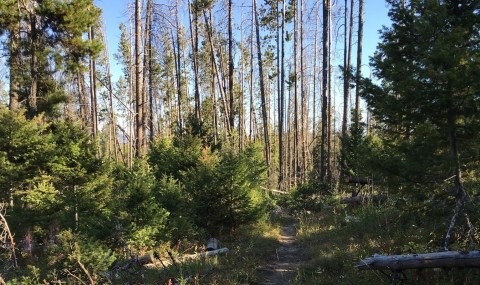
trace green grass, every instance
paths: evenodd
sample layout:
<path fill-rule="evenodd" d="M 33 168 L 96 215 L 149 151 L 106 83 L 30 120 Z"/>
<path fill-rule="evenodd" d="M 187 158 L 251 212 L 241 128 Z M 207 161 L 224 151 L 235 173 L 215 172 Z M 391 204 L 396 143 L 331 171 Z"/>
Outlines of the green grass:
<path fill-rule="evenodd" d="M 165 268 L 158 264 L 155 268 L 138 268 L 129 276 L 123 276 L 118 280 L 118 284 L 123 284 L 126 282 L 138 282 L 134 284 L 164 284 L 165 281 L 173 277 L 181 284 L 210 284 L 227 285 L 254 284 L 259 281 L 258 271 L 258 267 L 265 263 L 274 252 L 278 244 L 278 236 L 280 232 L 279 220 L 268 222 L 260 222 L 255 225 L 240 228 L 234 235 L 230 236 L 221 237 L 221 247 L 226 247 L 230 250 L 226 255 L 210 257 L 203 259 L 194 260 L 181 264 L 176 268 L 172 265 Z"/>
<path fill-rule="evenodd" d="M 390 205 L 375 206 L 371 205 L 350 209 L 338 205 L 328 210 L 324 210 L 320 213 L 308 215 L 302 215 L 299 219 L 299 240 L 306 250 L 309 260 L 308 264 L 299 271 L 298 279 L 301 284 L 353 284 L 357 285 L 370 284 L 391 284 L 391 280 L 379 271 L 357 271 L 353 266 L 360 260 L 376 253 L 387 255 L 431 252 L 439 250 L 443 237 L 443 229 L 437 220 L 443 220 L 448 217 L 429 216 L 427 211 L 423 213 L 417 212 L 409 212 L 410 208 L 400 209 Z M 428 269 L 421 272 L 413 270 L 405 271 L 406 281 L 400 284 L 478 284 L 480 277 L 480 269 L 453 269 L 446 272 L 440 269 Z"/>

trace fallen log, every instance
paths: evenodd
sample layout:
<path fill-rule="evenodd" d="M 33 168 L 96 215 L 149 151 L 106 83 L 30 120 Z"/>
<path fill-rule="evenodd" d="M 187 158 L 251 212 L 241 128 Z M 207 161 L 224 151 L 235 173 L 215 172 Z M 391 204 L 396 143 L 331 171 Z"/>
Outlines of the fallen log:
<path fill-rule="evenodd" d="M 178 263 L 183 263 L 187 262 L 191 260 L 225 254 L 230 250 L 227 248 L 220 248 L 220 249 L 202 252 L 194 254 L 184 255 L 175 258 L 174 260 Z M 173 257 L 170 259 L 159 259 L 155 258 L 152 254 L 147 254 L 137 259 L 141 265 L 149 265 L 158 263 L 162 263 L 165 266 L 169 266 L 173 264 Z"/>
<path fill-rule="evenodd" d="M 210 238 L 207 243 L 206 246 L 206 251 L 210 251 L 217 250 L 219 247 L 219 240 L 215 238 Z"/>
<path fill-rule="evenodd" d="M 362 260 L 353 267 L 359 270 L 390 270 L 397 271 L 407 269 L 439 268 L 480 268 L 480 250 L 468 251 L 463 252 L 453 251 L 438 252 L 422 254 L 394 255 L 388 256 L 375 254 L 375 255 Z"/>

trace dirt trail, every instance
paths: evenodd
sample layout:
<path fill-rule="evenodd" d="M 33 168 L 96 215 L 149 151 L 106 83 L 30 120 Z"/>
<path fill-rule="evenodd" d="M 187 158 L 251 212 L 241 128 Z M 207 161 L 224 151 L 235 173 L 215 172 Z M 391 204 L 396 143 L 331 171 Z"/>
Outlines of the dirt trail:
<path fill-rule="evenodd" d="M 271 257 L 271 261 L 266 265 L 260 268 L 260 275 L 261 277 L 259 285 L 280 285 L 293 284 L 298 269 L 305 259 L 305 257 L 300 247 L 296 241 L 296 225 L 292 220 L 285 225 L 281 227 L 281 234 L 279 238 L 280 245 L 277 249 L 275 255 Z"/>

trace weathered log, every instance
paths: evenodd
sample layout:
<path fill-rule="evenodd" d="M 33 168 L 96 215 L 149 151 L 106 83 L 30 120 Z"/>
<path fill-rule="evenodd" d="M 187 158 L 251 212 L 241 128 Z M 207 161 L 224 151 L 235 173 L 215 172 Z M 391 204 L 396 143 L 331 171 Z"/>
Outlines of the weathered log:
<path fill-rule="evenodd" d="M 371 184 L 371 180 L 370 178 L 354 177 L 347 177 L 346 182 L 347 183 L 357 184 L 364 185 Z"/>
<path fill-rule="evenodd" d="M 208 257 L 210 256 L 221 255 L 226 253 L 230 250 L 227 248 L 221 248 L 219 249 L 210 251 L 202 252 L 198 254 L 191 255 L 190 257 L 192 258 L 203 257 Z"/>
<path fill-rule="evenodd" d="M 219 240 L 215 238 L 210 238 L 207 243 L 206 246 L 206 251 L 208 251 L 217 250 L 219 247 Z"/>
<path fill-rule="evenodd" d="M 468 251 L 464 252 L 452 251 L 438 252 L 422 254 L 396 255 L 387 256 L 383 255 L 376 255 L 362 260 L 353 267 L 359 270 L 395 270 L 412 269 L 435 268 L 465 268 L 480 267 L 480 251 L 476 250 L 474 251 Z"/>
<path fill-rule="evenodd" d="M 186 262 L 190 260 L 193 260 L 201 258 L 209 257 L 217 255 L 221 255 L 226 253 L 230 250 L 227 248 L 220 248 L 220 249 L 202 252 L 194 254 L 185 255 L 177 257 L 174 260 L 178 263 L 182 263 Z M 173 257 L 170 259 L 160 259 L 153 257 L 155 256 L 151 254 L 147 254 L 143 256 L 138 258 L 138 263 L 142 265 L 145 265 L 154 264 L 158 262 L 160 263 L 161 262 L 164 266 L 168 266 L 173 264 Z"/>

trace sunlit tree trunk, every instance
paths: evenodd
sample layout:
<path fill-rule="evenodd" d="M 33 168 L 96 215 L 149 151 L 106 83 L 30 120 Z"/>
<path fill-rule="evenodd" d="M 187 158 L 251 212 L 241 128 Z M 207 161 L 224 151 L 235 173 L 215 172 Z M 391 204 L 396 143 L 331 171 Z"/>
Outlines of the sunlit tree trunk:
<path fill-rule="evenodd" d="M 332 67 L 332 9 L 329 5 L 328 26 L 328 81 L 327 79 L 328 85 L 327 84 L 328 95 L 327 126 L 327 177 L 329 180 L 332 178 L 333 170 L 332 156 L 334 144 L 333 139 L 334 123 L 332 120 L 334 119 L 333 115 L 332 92 L 332 74 L 333 76 Z"/>
<path fill-rule="evenodd" d="M 279 171 L 278 186 L 279 190 L 284 190 L 284 184 L 286 165 L 285 166 L 284 134 L 285 116 L 284 112 L 285 104 L 285 22 L 286 6 L 285 1 L 282 1 L 282 12 L 281 35 L 281 53 L 280 60 L 281 64 L 280 71 L 280 87 L 279 85 L 280 90 L 278 107 L 279 111 L 278 127 L 279 127 L 278 135 L 279 145 Z"/>
<path fill-rule="evenodd" d="M 136 126 L 135 125 L 136 133 L 136 157 L 143 157 L 145 153 L 144 152 L 144 138 L 145 134 L 143 126 L 144 126 L 144 117 L 143 119 L 144 112 L 143 110 L 144 106 L 143 81 L 143 71 L 141 57 L 142 50 L 141 45 L 142 30 L 141 23 L 141 0 L 136 0 L 135 3 L 135 100 L 136 98 L 135 106 L 136 114 L 135 118 Z"/>
<path fill-rule="evenodd" d="M 97 93 L 96 70 L 96 63 L 94 58 L 91 55 L 89 58 L 89 66 L 90 88 L 90 99 L 91 105 L 90 103 L 91 111 L 91 133 L 94 140 L 96 139 L 98 130 L 98 116 L 97 97 Z M 92 26 L 89 30 L 88 35 L 90 41 L 94 41 L 94 27 Z"/>
<path fill-rule="evenodd" d="M 359 11 L 358 29 L 357 52 L 357 72 L 356 76 L 357 80 L 357 85 L 355 97 L 355 121 L 354 119 L 355 127 L 355 131 L 357 135 L 359 131 L 360 111 L 360 95 L 359 82 L 361 75 L 362 56 L 363 40 L 363 0 L 359 0 Z"/>
<path fill-rule="evenodd" d="M 307 105 L 306 80 L 307 78 L 306 73 L 304 53 L 304 17 L 304 0 L 300 0 L 300 61 L 301 83 L 301 146 L 302 159 L 301 168 L 301 182 L 305 181 L 306 177 L 307 167 Z"/>
<path fill-rule="evenodd" d="M 19 31 L 16 27 L 10 31 L 9 38 L 10 41 L 8 46 L 10 59 L 9 62 L 9 76 L 10 82 L 9 80 L 10 85 L 9 94 L 9 109 L 13 111 L 17 111 L 19 107 L 19 79 L 20 57 L 20 49 L 19 42 L 20 38 Z"/>
<path fill-rule="evenodd" d="M 214 74 L 216 77 L 217 82 L 221 97 L 224 109 L 225 116 L 223 117 L 228 118 L 225 120 L 226 124 L 228 134 L 231 130 L 229 122 L 230 123 L 228 119 L 230 110 L 229 111 L 229 106 L 226 101 L 226 96 L 225 91 L 222 85 L 222 81 L 220 75 L 220 73 L 217 66 L 215 54 L 215 48 L 214 48 L 212 32 L 213 32 L 212 27 L 212 23 L 210 23 L 209 19 L 206 14 L 205 9 L 203 12 L 206 25 L 207 33 L 208 40 L 210 48 L 210 54 L 212 61 Z"/>
<path fill-rule="evenodd" d="M 190 0 L 188 0 L 189 17 L 190 31 L 190 36 L 192 48 L 192 60 L 194 76 L 194 87 L 195 109 L 195 116 L 197 119 L 201 119 L 201 103 L 199 89 L 198 64 L 197 60 L 198 52 L 198 12 L 196 11 L 192 12 L 192 8 L 191 5 Z"/>
<path fill-rule="evenodd" d="M 313 60 L 314 58 L 313 67 L 313 90 L 312 123 L 312 141 L 315 141 L 316 136 L 316 132 L 317 124 L 316 126 L 317 116 L 317 108 L 316 110 L 317 102 L 316 104 L 317 98 L 317 60 L 318 38 L 318 17 L 319 11 L 318 7 L 320 6 L 319 2 L 315 2 L 315 18 L 314 41 L 314 53 Z"/>
<path fill-rule="evenodd" d="M 143 85 L 147 90 L 149 92 L 144 92 L 144 99 L 143 114 L 145 126 L 144 129 L 147 130 L 147 121 L 149 132 L 148 141 L 152 142 L 154 137 L 153 116 L 153 69 L 152 46 L 152 0 L 148 0 L 147 4 L 145 20 L 144 53 L 144 64 L 143 62 L 144 70 Z M 147 140 L 145 140 L 145 144 L 148 145 Z M 148 105 L 147 102 L 147 97 L 148 99 Z"/>
<path fill-rule="evenodd" d="M 251 22 L 250 45 L 250 67 L 249 90 L 250 97 L 249 108 L 249 141 L 254 143 L 255 139 L 255 131 L 254 133 L 255 126 L 254 121 L 255 123 L 255 119 L 254 96 L 254 38 L 255 16 L 254 18 L 256 8 L 252 4 L 251 17 L 252 15 Z"/>
<path fill-rule="evenodd" d="M 320 180 L 325 181 L 327 173 L 327 146 L 328 142 L 327 138 L 328 128 L 328 91 L 329 69 L 329 57 L 330 53 L 328 49 L 329 47 L 329 27 L 330 19 L 329 21 L 330 9 L 330 0 L 324 0 L 323 5 L 323 24 L 322 41 L 323 49 L 322 66 L 323 72 L 322 77 L 322 87 L 323 85 L 322 94 L 322 125 L 321 144 L 320 149 L 321 153 L 320 170 Z"/>
<path fill-rule="evenodd" d="M 233 39 L 232 16 L 232 0 L 229 0 L 228 3 L 228 76 L 229 98 L 229 105 L 230 103 L 229 110 L 230 110 L 229 117 L 230 122 L 229 124 L 232 131 L 234 128 L 235 113 L 234 110 L 234 94 L 233 90 L 234 84 L 234 73 L 233 50 Z"/>
<path fill-rule="evenodd" d="M 37 114 L 37 91 L 38 79 L 39 73 L 38 75 L 37 50 L 38 39 L 37 22 L 37 17 L 34 12 L 32 6 L 29 17 L 30 23 L 30 92 L 28 98 L 28 113 L 30 117 L 32 117 Z M 33 3 L 29 5 L 34 5 Z"/>
<path fill-rule="evenodd" d="M 260 90 L 261 102 L 262 117 L 263 123 L 265 151 L 265 158 L 268 169 L 269 177 L 271 173 L 270 164 L 270 140 L 268 132 L 268 122 L 266 100 L 265 87 L 264 80 L 263 67 L 261 47 L 259 27 L 258 13 L 256 7 L 256 0 L 253 0 L 254 11 L 255 21 L 256 37 L 257 45 L 257 52 L 259 71 Z"/>

